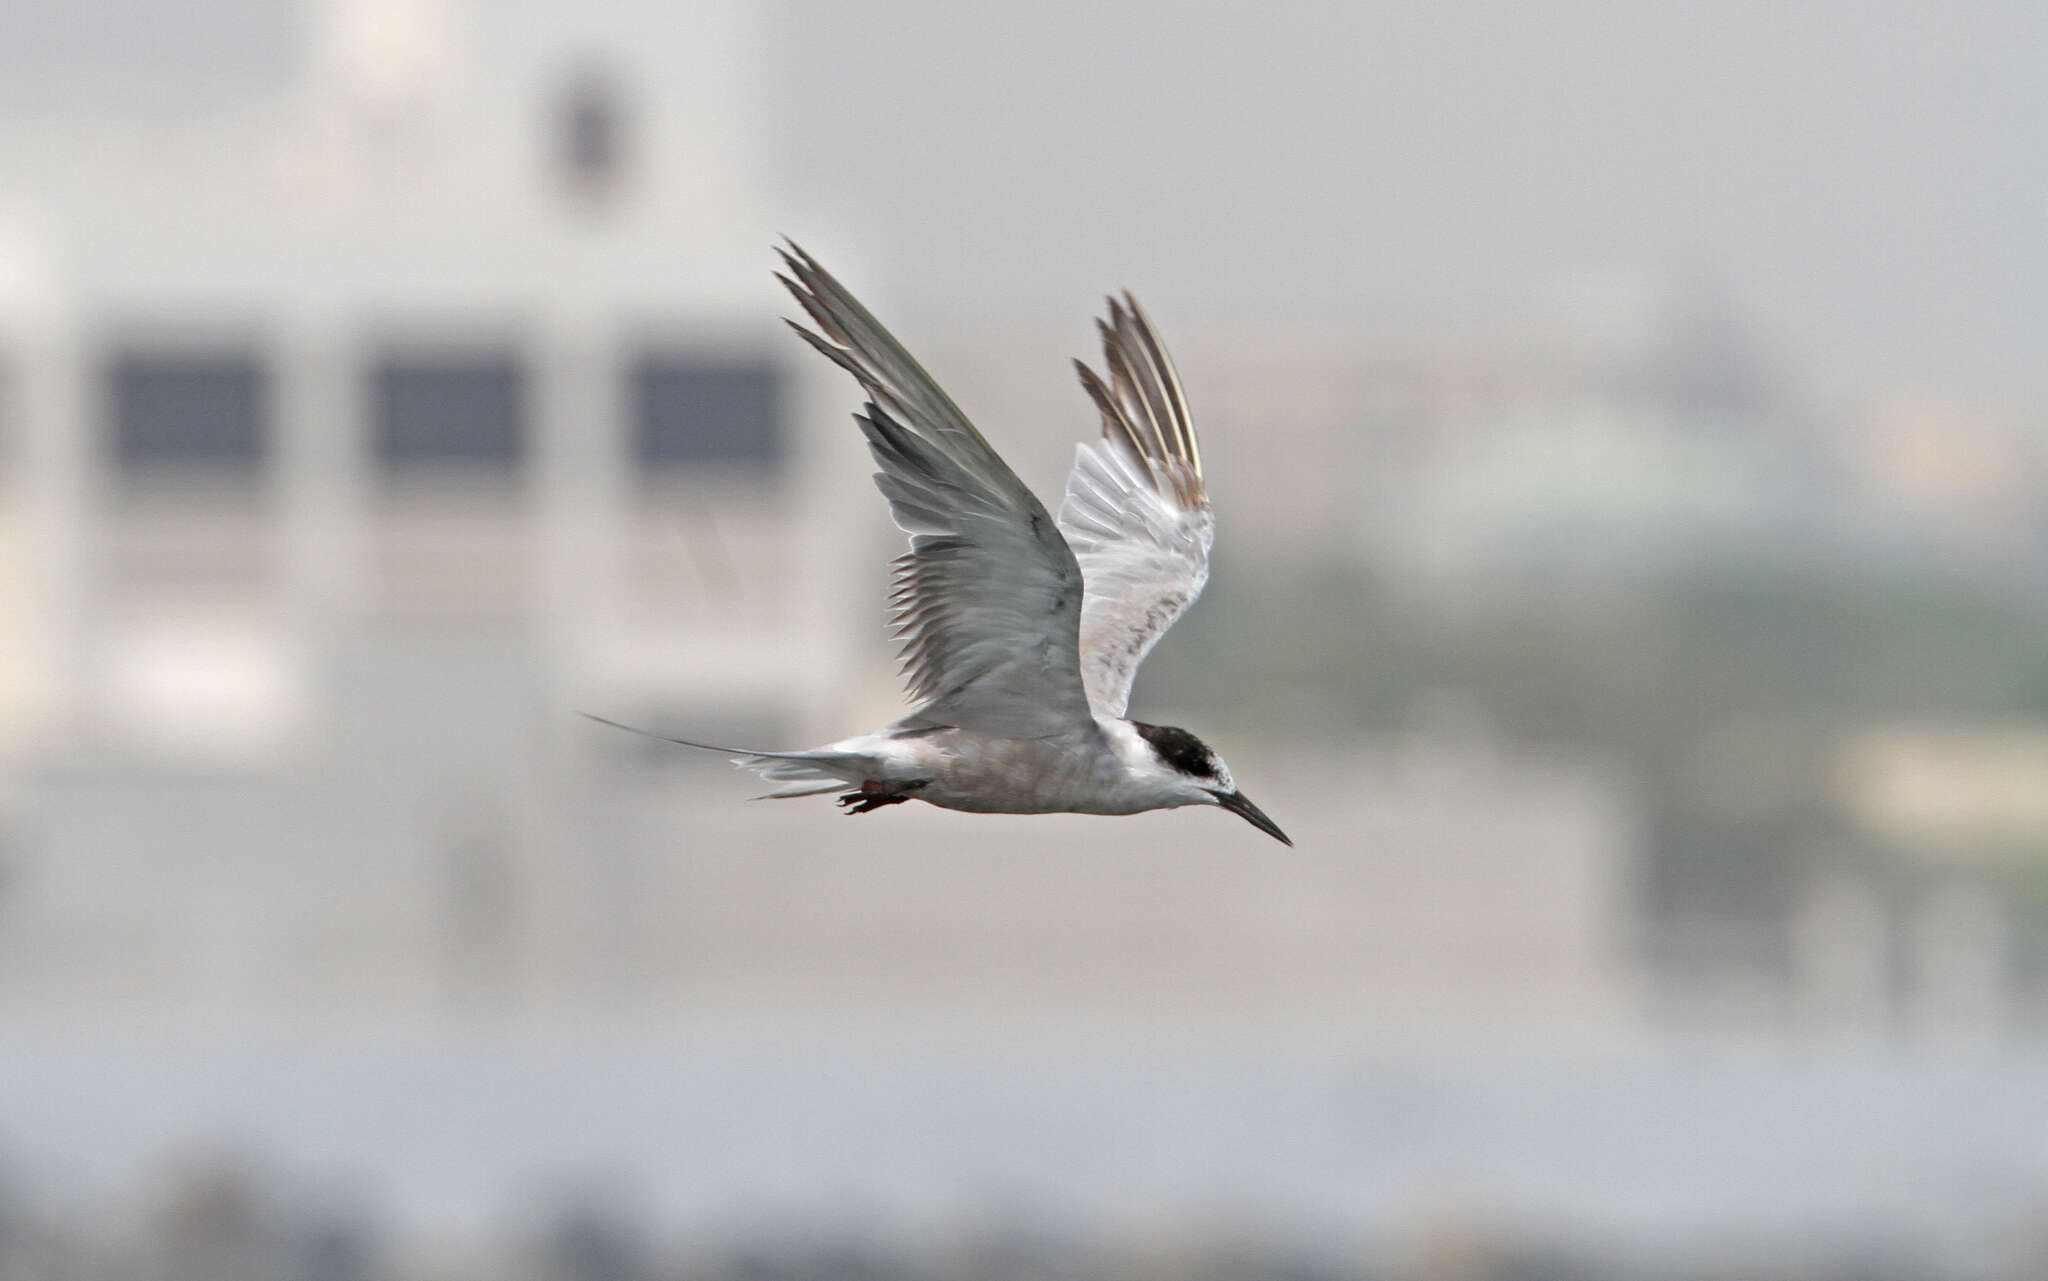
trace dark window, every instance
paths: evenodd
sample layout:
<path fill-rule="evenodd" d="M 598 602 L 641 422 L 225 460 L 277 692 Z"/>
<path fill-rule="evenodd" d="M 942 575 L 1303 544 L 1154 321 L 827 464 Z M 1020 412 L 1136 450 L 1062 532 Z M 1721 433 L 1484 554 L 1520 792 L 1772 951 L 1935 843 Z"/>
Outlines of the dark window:
<path fill-rule="evenodd" d="M 571 80 L 561 103 L 559 129 L 560 164 L 569 189 L 581 198 L 594 201 L 609 196 L 620 183 L 627 159 L 627 113 L 615 80 L 599 68 L 588 68 Z"/>
<path fill-rule="evenodd" d="M 126 351 L 115 354 L 108 369 L 111 447 L 115 469 L 124 474 L 177 470 L 256 473 L 264 463 L 268 449 L 268 375 L 252 355 L 172 355 Z"/>
<path fill-rule="evenodd" d="M 767 470 L 782 459 L 785 441 L 785 385 L 780 368 L 765 360 L 746 361 L 650 354 L 635 360 L 631 371 L 634 461 L 646 468 L 680 468 L 698 464 L 738 464 Z"/>
<path fill-rule="evenodd" d="M 421 472 L 485 472 L 514 475 L 523 467 L 527 450 L 527 391 L 524 371 L 511 356 L 437 357 L 398 355 L 381 359 L 375 367 L 373 392 L 374 450 L 379 469 L 390 474 Z"/>

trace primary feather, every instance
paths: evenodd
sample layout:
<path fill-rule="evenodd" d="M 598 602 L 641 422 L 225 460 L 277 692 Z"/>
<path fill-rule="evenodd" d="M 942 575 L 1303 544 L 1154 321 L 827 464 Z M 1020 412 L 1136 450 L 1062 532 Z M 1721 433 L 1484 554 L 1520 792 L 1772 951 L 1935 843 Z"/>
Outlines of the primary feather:
<path fill-rule="evenodd" d="M 1083 572 L 1085 591 L 1080 630 L 1080 660 L 1085 689 L 1097 715 L 1123 716 L 1138 665 L 1205 587 L 1214 529 L 1194 426 L 1178 374 L 1135 299 L 1126 293 L 1122 302 L 1110 298 L 1108 320 L 1098 322 L 1108 381 L 1077 359 L 1080 381 L 1102 414 L 1102 440 L 1080 444 L 1058 522 Z"/>
<path fill-rule="evenodd" d="M 823 334 L 794 325 L 808 342 L 853 374 L 870 398 L 858 421 L 880 470 L 874 477 L 898 525 L 910 535 L 911 551 L 898 560 L 892 601 L 906 681 L 921 707 L 898 724 L 905 728 L 958 727 L 1006 737 L 1033 738 L 1066 731 L 1089 716 L 1089 702 L 1079 669 L 1082 569 L 1044 506 L 893 336 L 815 261 L 793 244 L 782 254 L 790 273 L 782 279 Z"/>

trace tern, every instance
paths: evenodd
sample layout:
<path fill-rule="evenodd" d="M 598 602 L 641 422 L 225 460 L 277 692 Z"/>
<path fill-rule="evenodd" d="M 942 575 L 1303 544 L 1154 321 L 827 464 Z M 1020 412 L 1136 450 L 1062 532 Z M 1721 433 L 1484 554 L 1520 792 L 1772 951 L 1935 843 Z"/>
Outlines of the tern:
<path fill-rule="evenodd" d="M 1289 846 L 1292 840 L 1237 787 L 1223 759 L 1189 731 L 1125 718 L 1137 666 L 1206 585 L 1214 528 L 1194 426 L 1179 375 L 1142 309 L 1127 291 L 1098 323 L 1107 378 L 1076 359 L 1081 384 L 1102 416 L 1102 437 L 1080 445 L 1057 522 L 925 370 L 850 292 L 797 245 L 782 247 L 782 281 L 817 328 L 788 322 L 807 343 L 852 375 L 868 399 L 856 418 L 879 469 L 874 478 L 911 546 L 896 562 L 891 602 L 906 683 L 917 708 L 888 727 L 805 751 L 754 751 L 662 737 L 683 746 L 727 753 L 777 786 L 775 799 L 835 793 L 846 812 L 858 814 L 911 800 L 966 812 L 1128 814 L 1193 805 L 1221 806 Z"/>

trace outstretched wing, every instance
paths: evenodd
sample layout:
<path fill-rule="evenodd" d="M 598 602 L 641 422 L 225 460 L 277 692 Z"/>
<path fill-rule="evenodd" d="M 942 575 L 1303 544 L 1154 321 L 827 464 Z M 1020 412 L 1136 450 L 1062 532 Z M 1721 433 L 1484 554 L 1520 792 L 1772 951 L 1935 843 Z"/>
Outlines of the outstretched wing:
<path fill-rule="evenodd" d="M 1156 642 L 1198 596 L 1206 583 L 1214 527 L 1203 478 L 1198 442 L 1178 374 L 1135 299 L 1126 292 L 1122 303 L 1110 298 L 1108 320 L 1099 322 L 1108 382 L 1077 359 L 1080 381 L 1103 415 L 1103 440 L 1080 444 L 1058 523 L 1081 567 L 1085 584 L 1080 633 L 1080 666 L 1089 700 L 1098 714 L 1121 717 L 1125 712 L 1135 671 Z"/>
<path fill-rule="evenodd" d="M 1079 669 L 1082 570 L 1054 522 L 1037 499 L 915 360 L 844 287 L 793 243 L 781 254 L 790 274 L 780 277 L 823 334 L 791 324 L 809 343 L 856 377 L 870 400 L 857 418 L 880 469 L 875 478 L 899 526 L 910 535 L 911 551 L 897 560 L 892 605 L 909 692 L 923 705 L 901 724 L 955 726 L 1007 737 L 1045 737 L 1089 723 L 1089 705 Z"/>

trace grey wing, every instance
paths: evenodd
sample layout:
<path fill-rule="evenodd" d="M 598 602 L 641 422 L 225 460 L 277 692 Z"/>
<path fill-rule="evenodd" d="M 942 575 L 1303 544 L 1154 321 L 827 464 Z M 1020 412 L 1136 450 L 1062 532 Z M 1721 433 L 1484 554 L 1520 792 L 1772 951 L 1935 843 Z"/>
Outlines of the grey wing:
<path fill-rule="evenodd" d="M 1103 439 L 1080 445 L 1058 522 L 1081 567 L 1085 586 L 1080 633 L 1080 665 L 1088 697 L 1098 715 L 1124 716 L 1135 671 L 1157 641 L 1199 595 L 1206 583 L 1214 523 L 1204 484 L 1198 443 L 1179 377 L 1136 300 L 1126 293 L 1123 302 L 1110 299 L 1108 320 L 1099 322 L 1108 381 L 1077 360 L 1081 382 L 1102 414 Z"/>
<path fill-rule="evenodd" d="M 1046 509 L 914 359 L 840 283 L 793 243 L 781 254 L 790 274 L 780 277 L 823 334 L 791 324 L 810 344 L 854 375 L 870 399 L 858 420 L 880 469 L 875 478 L 899 526 L 910 535 L 911 551 L 897 561 L 892 602 L 908 691 L 922 704 L 904 726 L 950 725 L 1008 737 L 1044 737 L 1089 723 L 1089 706 L 1079 668 L 1082 571 Z"/>

